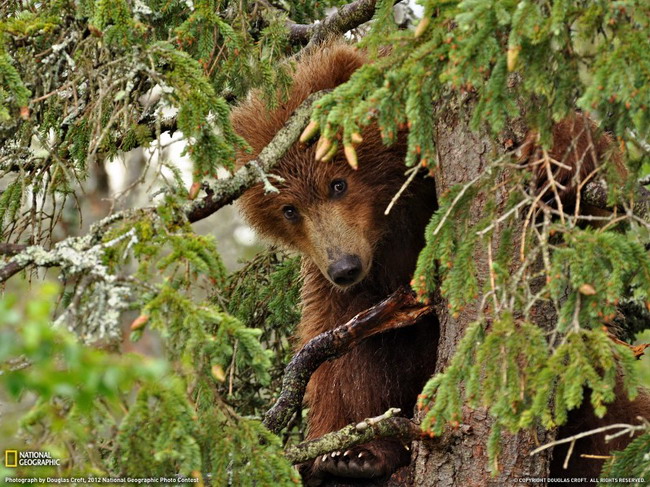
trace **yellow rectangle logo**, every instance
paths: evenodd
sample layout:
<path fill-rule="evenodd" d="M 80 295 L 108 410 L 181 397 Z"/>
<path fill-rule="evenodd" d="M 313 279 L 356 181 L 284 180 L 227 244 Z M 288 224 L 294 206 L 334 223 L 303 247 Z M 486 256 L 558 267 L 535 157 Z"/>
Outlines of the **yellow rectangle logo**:
<path fill-rule="evenodd" d="M 17 466 L 17 450 L 5 450 L 5 467 L 12 468 L 18 467 Z"/>

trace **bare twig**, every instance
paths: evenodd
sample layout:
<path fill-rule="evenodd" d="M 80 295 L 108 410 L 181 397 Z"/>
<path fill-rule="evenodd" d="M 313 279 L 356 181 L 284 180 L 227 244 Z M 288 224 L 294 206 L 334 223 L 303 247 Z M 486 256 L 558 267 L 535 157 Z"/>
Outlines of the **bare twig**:
<path fill-rule="evenodd" d="M 486 172 L 477 176 L 463 186 L 447 209 L 446 213 L 445 213 L 435 229 L 431 235 L 436 236 L 443 226 L 446 221 L 450 216 L 456 205 L 461 199 L 467 190 L 483 177 L 487 173 L 489 173 L 489 168 Z"/>
<path fill-rule="evenodd" d="M 376 417 L 367 419 L 357 424 L 351 424 L 338 431 L 326 434 L 321 437 L 292 446 L 285 450 L 285 456 L 291 463 L 296 464 L 304 462 L 333 451 L 347 449 L 357 445 L 366 443 L 374 439 L 390 437 L 408 441 L 421 437 L 421 430 L 410 419 L 394 416 L 401 411 L 397 409 L 390 409 L 385 413 Z"/>
<path fill-rule="evenodd" d="M 419 165 L 415 167 L 407 170 L 405 174 L 409 174 L 409 176 L 392 199 L 391 200 L 384 213 L 384 215 L 388 215 L 394 205 L 398 200 L 403 193 L 408 187 L 412 182 L 421 168 Z"/>
<path fill-rule="evenodd" d="M 638 432 L 645 431 L 648 429 L 648 424 L 644 423 L 639 425 L 633 425 L 625 423 L 618 423 L 608 425 L 587 431 L 565 438 L 553 441 L 543 445 L 530 452 L 530 457 L 542 451 L 555 446 L 566 443 L 574 443 L 579 439 L 608 431 L 613 429 L 617 429 L 621 430 L 612 435 L 607 435 L 604 440 L 608 441 L 624 434 L 628 434 L 631 436 Z M 565 465 L 568 460 L 568 458 L 566 458 Z"/>
<path fill-rule="evenodd" d="M 310 377 L 322 363 L 343 355 L 367 338 L 390 329 L 396 329 L 412 325 L 422 317 L 434 311 L 432 307 L 419 304 L 411 293 L 403 289 L 399 289 L 380 303 L 358 314 L 345 324 L 321 334 L 309 341 L 293 358 L 285 370 L 281 394 L 274 406 L 265 414 L 264 425 L 276 434 L 283 429 L 300 406 Z"/>

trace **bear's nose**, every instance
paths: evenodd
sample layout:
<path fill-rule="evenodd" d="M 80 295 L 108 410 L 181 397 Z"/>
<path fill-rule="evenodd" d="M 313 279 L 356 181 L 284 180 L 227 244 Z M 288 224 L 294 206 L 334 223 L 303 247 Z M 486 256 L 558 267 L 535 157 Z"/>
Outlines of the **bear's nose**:
<path fill-rule="evenodd" d="M 362 266 L 360 258 L 356 255 L 351 255 L 349 254 L 344 256 L 329 266 L 328 273 L 333 282 L 341 286 L 349 285 L 355 283 L 362 270 Z"/>

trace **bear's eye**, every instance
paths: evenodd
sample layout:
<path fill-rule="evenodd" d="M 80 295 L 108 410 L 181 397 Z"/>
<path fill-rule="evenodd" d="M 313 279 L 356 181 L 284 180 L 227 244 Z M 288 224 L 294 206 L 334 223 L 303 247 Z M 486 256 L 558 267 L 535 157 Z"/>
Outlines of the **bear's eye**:
<path fill-rule="evenodd" d="M 282 212 L 283 212 L 285 218 L 290 221 L 296 221 L 298 218 L 298 211 L 295 207 L 290 205 L 287 205 L 282 208 Z"/>
<path fill-rule="evenodd" d="M 345 180 L 341 179 L 335 179 L 330 183 L 331 197 L 334 198 L 339 197 L 343 195 L 347 189 L 347 184 Z"/>

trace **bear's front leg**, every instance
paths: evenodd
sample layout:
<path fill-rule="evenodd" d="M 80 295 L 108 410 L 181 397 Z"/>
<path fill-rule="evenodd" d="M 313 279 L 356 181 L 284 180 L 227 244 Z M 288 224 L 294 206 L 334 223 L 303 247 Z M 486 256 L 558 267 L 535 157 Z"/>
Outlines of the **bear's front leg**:
<path fill-rule="evenodd" d="M 391 407 L 408 407 L 404 411 L 409 415 L 413 406 L 412 401 L 400 401 L 402 394 L 395 394 L 396 378 L 387 372 L 386 361 L 379 351 L 388 347 L 378 347 L 375 339 L 371 339 L 348 354 L 334 361 L 323 364 L 312 377 L 307 390 L 307 402 L 309 406 L 309 439 L 318 438 L 327 433 L 339 430 L 349 424 L 382 414 Z M 373 479 L 390 476 L 396 469 L 409 463 L 411 453 L 399 439 L 380 439 L 345 450 L 321 456 L 301 469 L 308 485 L 318 486 L 328 478 Z"/>

